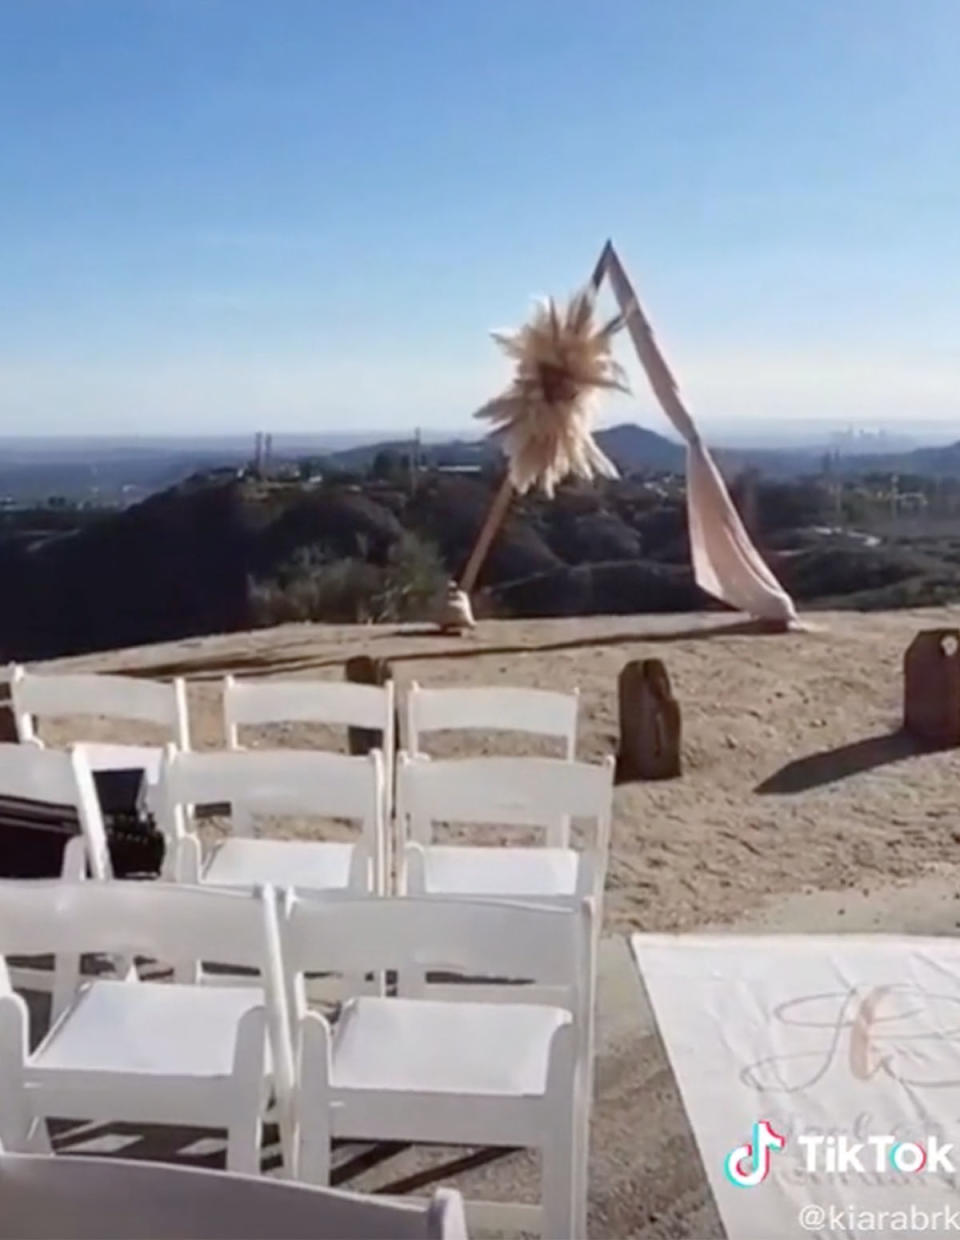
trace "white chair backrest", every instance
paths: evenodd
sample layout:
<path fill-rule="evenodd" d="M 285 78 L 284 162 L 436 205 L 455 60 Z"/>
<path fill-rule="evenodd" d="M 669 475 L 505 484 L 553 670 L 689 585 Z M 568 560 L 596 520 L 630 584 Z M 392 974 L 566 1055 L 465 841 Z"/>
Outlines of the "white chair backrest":
<path fill-rule="evenodd" d="M 378 730 L 384 733 L 383 749 L 386 756 L 392 754 L 394 723 L 394 687 L 392 681 L 382 686 L 359 684 L 346 681 L 320 681 L 239 682 L 232 676 L 226 676 L 223 686 L 224 725 L 228 746 L 233 750 L 240 746 L 239 727 L 283 722 L 306 722 Z"/>
<path fill-rule="evenodd" d="M 280 918 L 281 958 L 289 980 L 310 971 L 340 973 L 354 976 L 390 970 L 447 971 L 464 976 L 520 976 L 565 993 L 567 1006 L 584 1019 L 592 992 L 594 901 L 586 898 L 577 910 L 488 900 L 403 897 L 387 897 L 376 900 L 337 895 L 321 900 L 305 899 L 287 891 L 283 896 Z"/>
<path fill-rule="evenodd" d="M 21 741 L 36 740 L 35 716 L 102 716 L 154 724 L 165 728 L 179 748 L 189 748 L 189 726 L 185 682 L 180 677 L 168 684 L 135 677 L 92 673 L 36 673 L 14 664 L 11 671 L 11 695 L 18 736 Z"/>
<path fill-rule="evenodd" d="M 397 795 L 398 816 L 412 841 L 426 845 L 432 843 L 434 823 L 441 822 L 545 828 L 548 843 L 554 847 L 569 847 L 569 820 L 581 817 L 595 822 L 599 841 L 609 836 L 612 803 L 614 763 L 611 757 L 598 764 L 535 757 L 488 757 L 446 760 L 411 756 L 399 755 Z"/>
<path fill-rule="evenodd" d="M 254 1176 L 117 1159 L 0 1153 L 0 1240 L 38 1240 L 56 1235 L 77 1240 L 263 1240 L 267 1237 L 283 1237 L 287 1240 L 467 1240 L 462 1198 L 456 1191 L 440 1189 L 428 1203 L 397 1201 Z"/>
<path fill-rule="evenodd" d="M 572 760 L 575 756 L 579 689 L 570 693 L 511 687 L 463 687 L 426 689 L 413 682 L 407 696 L 407 748 L 410 753 L 421 753 L 421 736 L 425 733 L 446 730 L 477 730 L 512 731 L 561 739 L 566 743 L 565 757 Z"/>
<path fill-rule="evenodd" d="M 105 883 L 82 880 L 9 880 L 0 880 L 0 956 L 33 956 L 56 952 L 95 953 L 128 957 L 145 956 L 180 964 L 210 960 L 252 969 L 266 969 L 271 936 L 268 919 L 275 916 L 273 891 L 249 892 L 154 882 L 117 881 Z"/>
<path fill-rule="evenodd" d="M 278 749 L 204 752 L 181 752 L 169 747 L 163 759 L 156 799 L 159 826 L 170 838 L 184 834 L 184 809 L 191 805 L 229 803 L 234 831 L 248 832 L 250 815 L 306 815 L 353 819 L 362 823 L 364 838 L 373 843 L 380 837 L 383 800 L 383 765 L 379 749 L 358 757 L 329 752 Z"/>
<path fill-rule="evenodd" d="M 76 810 L 92 875 L 97 880 L 111 877 L 111 868 L 106 833 L 96 788 L 87 760 L 81 751 L 46 750 L 30 745 L 3 742 L 0 746 L 0 796 L 72 807 Z"/>

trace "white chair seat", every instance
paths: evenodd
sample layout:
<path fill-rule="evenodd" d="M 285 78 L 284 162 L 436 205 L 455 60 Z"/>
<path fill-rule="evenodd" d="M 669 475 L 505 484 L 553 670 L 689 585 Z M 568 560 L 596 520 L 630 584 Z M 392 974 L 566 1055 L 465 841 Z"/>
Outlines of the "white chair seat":
<path fill-rule="evenodd" d="M 233 837 L 223 841 L 206 864 L 202 881 L 220 886 L 245 887 L 261 884 L 270 884 L 280 888 L 298 888 L 315 891 L 347 888 L 349 884 L 351 862 L 354 852 L 354 844 L 316 841 L 293 841 L 262 838 Z"/>
<path fill-rule="evenodd" d="M 394 998 L 359 997 L 346 1003 L 333 1040 L 331 1085 L 335 1089 L 511 1097 L 538 1096 L 545 1092 L 551 1039 L 557 1028 L 571 1021 L 568 1011 L 539 1005 L 440 1002 Z"/>
<path fill-rule="evenodd" d="M 245 1013 L 263 1004 L 263 993 L 254 987 L 207 987 L 177 984 L 98 981 L 87 986 L 26 1062 L 26 1078 L 29 1083 L 32 1068 L 40 1074 L 53 1070 L 168 1076 L 229 1077 L 233 1071 L 237 1024 Z"/>
<path fill-rule="evenodd" d="M 424 891 L 433 894 L 468 895 L 480 896 L 573 897 L 576 893 L 581 854 L 572 849 L 499 847 L 429 846 L 423 849 Z"/>

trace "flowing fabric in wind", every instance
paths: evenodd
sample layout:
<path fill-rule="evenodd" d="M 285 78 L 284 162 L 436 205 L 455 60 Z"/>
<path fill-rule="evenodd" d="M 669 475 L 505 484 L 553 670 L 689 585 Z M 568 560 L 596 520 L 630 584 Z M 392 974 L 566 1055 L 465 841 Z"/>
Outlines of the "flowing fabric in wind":
<path fill-rule="evenodd" d="M 640 307 L 634 289 L 612 244 L 607 242 L 592 279 L 596 288 L 606 275 L 625 318 L 627 328 L 639 358 L 662 409 L 687 445 L 687 497 L 689 532 L 695 580 L 701 589 L 732 607 L 759 619 L 794 625 L 797 621 L 794 603 L 756 550 L 732 501 L 723 480 L 679 394 L 676 383 L 656 343 L 651 328 Z"/>

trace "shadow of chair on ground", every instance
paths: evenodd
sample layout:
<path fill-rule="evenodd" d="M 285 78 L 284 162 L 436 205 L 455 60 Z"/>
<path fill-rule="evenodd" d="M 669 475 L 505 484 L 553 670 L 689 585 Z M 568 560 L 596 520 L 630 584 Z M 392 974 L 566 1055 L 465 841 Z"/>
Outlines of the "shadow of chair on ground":
<path fill-rule="evenodd" d="M 940 752 L 953 747 L 926 743 L 902 729 L 895 732 L 865 738 L 840 747 L 815 753 L 788 763 L 758 785 L 754 791 L 761 795 L 782 795 L 799 793 L 842 780 L 851 776 L 913 757 Z"/>

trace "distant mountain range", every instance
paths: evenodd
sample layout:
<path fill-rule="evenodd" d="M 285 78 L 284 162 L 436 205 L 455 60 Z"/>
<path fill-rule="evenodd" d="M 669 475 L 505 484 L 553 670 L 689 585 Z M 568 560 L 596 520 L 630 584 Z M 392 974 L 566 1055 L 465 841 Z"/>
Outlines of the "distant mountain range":
<path fill-rule="evenodd" d="M 676 472 L 684 468 L 685 448 L 677 442 L 635 424 L 622 424 L 599 432 L 594 436 L 598 445 L 623 471 L 644 470 Z M 502 454 L 498 444 L 492 439 L 458 440 L 419 445 L 419 456 L 424 463 L 455 466 L 482 464 L 496 459 Z M 361 445 L 330 454 L 327 460 L 345 469 L 364 470 L 370 468 L 378 453 L 389 452 L 405 455 L 411 452 L 412 444 L 409 439 Z"/>
<path fill-rule="evenodd" d="M 683 472 L 686 448 L 677 441 L 633 423 L 626 423 L 596 432 L 595 441 L 623 472 Z M 943 447 L 923 447 L 905 451 L 867 454 L 831 453 L 831 469 L 846 476 L 875 472 L 897 471 L 904 474 L 960 476 L 960 441 Z M 773 476 L 792 477 L 822 472 L 826 449 L 726 449 L 718 446 L 713 452 L 720 466 L 732 474 L 751 466 Z M 420 446 L 420 457 L 426 463 L 449 466 L 479 464 L 496 459 L 501 451 L 496 443 L 488 439 L 473 441 L 457 439 Z M 410 439 L 360 445 L 327 455 L 331 465 L 350 470 L 367 470 L 380 452 L 410 453 L 412 444 Z"/>
<path fill-rule="evenodd" d="M 235 437 L 184 439 L 138 438 L 0 439 L 0 499 L 21 503 L 41 501 L 55 495 L 98 503 L 128 503 L 174 484 L 199 470 L 241 466 L 251 460 L 253 445 L 251 437 Z M 374 441 L 355 435 L 273 435 L 273 460 L 279 464 L 311 456 L 329 469 L 365 473 L 379 453 L 410 454 L 411 438 Z M 683 472 L 686 448 L 676 440 L 635 424 L 625 423 L 596 432 L 599 447 L 625 472 Z M 830 453 L 832 470 L 845 476 L 894 471 L 904 475 L 960 476 L 960 441 L 949 445 L 891 452 Z M 715 459 L 729 477 L 751 466 L 772 477 L 786 478 L 821 473 L 826 449 L 761 449 L 716 447 Z M 501 452 L 494 440 L 457 438 L 446 441 L 430 436 L 419 445 L 419 456 L 426 465 L 467 466 L 495 461 Z"/>
<path fill-rule="evenodd" d="M 860 454 L 843 452 L 786 450 L 716 450 L 717 462 L 729 473 L 747 467 L 753 467 L 771 475 L 785 478 L 821 473 L 828 455 L 832 472 L 845 478 L 874 473 L 909 475 L 931 477 L 960 477 L 960 441 L 942 446 L 917 448 L 905 451 Z"/>

